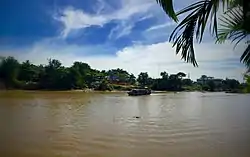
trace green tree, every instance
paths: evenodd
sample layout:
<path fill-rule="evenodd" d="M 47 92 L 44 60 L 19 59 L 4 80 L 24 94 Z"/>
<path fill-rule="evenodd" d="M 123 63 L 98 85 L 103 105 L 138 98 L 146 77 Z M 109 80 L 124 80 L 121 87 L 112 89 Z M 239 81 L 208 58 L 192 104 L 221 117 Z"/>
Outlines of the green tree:
<path fill-rule="evenodd" d="M 250 69 L 250 43 L 249 39 L 250 29 L 250 0 L 200 0 L 182 9 L 176 13 L 173 8 L 173 0 L 155 0 L 160 4 L 167 15 L 171 17 L 174 21 L 178 22 L 178 16 L 184 15 L 185 17 L 177 26 L 173 31 L 169 39 L 173 44 L 174 47 L 176 47 L 176 54 L 181 53 L 182 59 L 193 64 L 194 66 L 198 66 L 195 56 L 194 47 L 194 41 L 195 37 L 199 44 L 203 39 L 203 35 L 208 25 L 210 25 L 210 29 L 217 43 L 222 43 L 227 40 L 231 40 L 237 44 L 242 41 L 246 41 L 245 44 L 246 48 L 239 59 Z M 218 10 L 222 10 L 224 14 L 220 18 L 218 15 Z M 219 26 L 217 21 L 221 21 Z"/>
<path fill-rule="evenodd" d="M 210 91 L 215 91 L 216 86 L 214 82 L 215 81 L 209 81 L 208 80 L 207 85 Z"/>
<path fill-rule="evenodd" d="M 72 84 L 72 88 L 77 89 L 81 89 L 91 85 L 92 80 L 94 76 L 93 72 L 91 71 L 91 67 L 86 63 L 78 62 L 74 62 L 72 67 L 70 67 L 70 72 Z"/>
<path fill-rule="evenodd" d="M 18 84 L 17 79 L 20 67 L 20 64 L 19 63 L 15 58 L 11 57 L 6 57 L 8 58 L 4 58 L 1 63 L 0 70 L 0 77 L 4 82 L 7 88 L 11 87 L 15 87 Z"/>
<path fill-rule="evenodd" d="M 132 86 L 133 85 L 136 83 L 136 77 L 132 74 L 130 74 L 129 78 L 129 82 Z"/>
<path fill-rule="evenodd" d="M 32 64 L 31 64 L 29 60 L 28 60 L 24 62 L 23 62 L 20 67 L 20 70 L 18 78 L 20 81 L 31 82 L 37 82 L 38 78 L 38 67 Z"/>
<path fill-rule="evenodd" d="M 127 71 L 126 71 L 122 69 L 118 68 L 116 69 L 112 69 L 108 71 L 107 70 L 107 74 L 109 77 L 111 82 L 114 83 L 128 83 L 126 84 L 130 83 L 131 76 L 130 75 Z"/>
<path fill-rule="evenodd" d="M 240 84 L 239 81 L 238 81 L 234 79 L 228 79 L 228 78 L 225 80 L 223 80 L 223 86 L 224 90 L 232 90 L 239 89 Z"/>
<path fill-rule="evenodd" d="M 141 86 L 144 86 L 142 87 L 149 85 L 150 80 L 148 79 L 150 79 L 148 73 L 146 72 L 141 72 L 138 76 L 137 80 Z"/>
<path fill-rule="evenodd" d="M 186 74 L 182 72 L 178 72 L 177 75 L 178 78 L 183 79 L 181 78 L 186 77 Z"/>
<path fill-rule="evenodd" d="M 244 79 L 246 83 L 246 90 L 245 88 L 246 92 L 250 93 L 250 76 L 249 75 L 245 75 L 244 78 Z"/>
<path fill-rule="evenodd" d="M 168 73 L 164 71 L 165 72 L 161 72 L 160 74 L 163 80 L 164 79 L 168 79 Z"/>
<path fill-rule="evenodd" d="M 192 86 L 193 82 L 191 79 L 183 79 L 182 81 L 182 85 L 185 86 Z"/>
<path fill-rule="evenodd" d="M 208 78 L 206 75 L 202 75 L 200 79 L 202 80 L 202 84 L 206 84 L 205 83 Z"/>
<path fill-rule="evenodd" d="M 55 59 L 49 59 L 48 63 L 49 64 L 45 66 L 45 69 L 43 75 L 41 77 L 40 81 L 41 87 L 47 89 L 51 89 L 55 90 L 56 89 L 63 89 L 63 85 L 62 83 L 64 79 L 65 75 L 65 71 L 64 67 L 60 66 L 62 65 L 60 61 Z"/>
<path fill-rule="evenodd" d="M 103 79 L 99 85 L 96 89 L 97 90 L 106 91 L 106 90 L 110 91 L 114 89 L 113 88 L 109 83 L 107 79 Z"/>
<path fill-rule="evenodd" d="M 171 90 L 176 91 L 181 90 L 181 80 L 178 76 L 177 74 L 171 74 L 169 77 L 169 90 Z"/>

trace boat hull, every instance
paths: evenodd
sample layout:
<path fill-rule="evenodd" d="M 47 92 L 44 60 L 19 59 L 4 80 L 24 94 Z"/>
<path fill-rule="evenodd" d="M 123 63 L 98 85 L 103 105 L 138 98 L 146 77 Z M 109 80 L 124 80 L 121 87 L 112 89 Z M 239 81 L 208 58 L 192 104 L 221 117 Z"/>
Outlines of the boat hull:
<path fill-rule="evenodd" d="M 137 89 L 139 90 L 133 90 L 128 92 L 128 95 L 131 96 L 136 96 L 149 95 L 151 94 L 151 91 L 149 90 Z"/>

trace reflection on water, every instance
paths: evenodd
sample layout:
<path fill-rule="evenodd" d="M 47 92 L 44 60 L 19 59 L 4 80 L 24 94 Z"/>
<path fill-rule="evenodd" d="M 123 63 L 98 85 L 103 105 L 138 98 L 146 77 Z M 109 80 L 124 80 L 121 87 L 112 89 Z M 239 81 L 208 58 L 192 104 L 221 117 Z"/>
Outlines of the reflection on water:
<path fill-rule="evenodd" d="M 191 156 L 214 157 L 250 157 L 250 99 L 249 95 L 242 95 L 219 93 L 185 93 L 153 94 L 149 96 L 129 97 L 123 93 L 117 93 L 105 94 L 99 93 L 55 92 L 0 92 L 0 157 L 17 157 L 50 157 L 61 156 L 70 157 L 83 156 L 128 157 L 153 157 L 151 156 L 164 157 L 168 156 L 175 157 Z"/>

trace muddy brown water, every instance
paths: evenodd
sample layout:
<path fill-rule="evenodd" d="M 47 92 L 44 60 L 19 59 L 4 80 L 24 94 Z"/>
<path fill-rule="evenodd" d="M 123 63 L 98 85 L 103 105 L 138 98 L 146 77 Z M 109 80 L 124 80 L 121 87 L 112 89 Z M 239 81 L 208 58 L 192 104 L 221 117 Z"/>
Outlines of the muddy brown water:
<path fill-rule="evenodd" d="M 0 92 L 0 157 L 7 157 L 96 157 L 209 157 L 250 157 L 250 95 L 217 93 L 203 93 L 193 92 L 154 94 L 147 96 L 130 97 L 125 93 L 93 93 L 71 92 L 37 92 L 10 91 L 6 92 Z"/>

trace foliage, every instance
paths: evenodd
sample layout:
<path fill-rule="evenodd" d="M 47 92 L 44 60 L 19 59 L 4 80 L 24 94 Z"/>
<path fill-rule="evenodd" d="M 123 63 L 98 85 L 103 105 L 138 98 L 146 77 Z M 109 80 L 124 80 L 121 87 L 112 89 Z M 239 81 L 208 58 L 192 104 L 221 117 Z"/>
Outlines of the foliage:
<path fill-rule="evenodd" d="M 138 79 L 137 80 L 142 87 L 144 87 L 150 85 L 152 80 L 149 76 L 147 72 L 142 72 L 138 75 Z"/>
<path fill-rule="evenodd" d="M 96 89 L 96 90 L 107 91 L 105 90 L 112 91 L 113 89 L 113 88 L 108 82 L 105 78 Z"/>
<path fill-rule="evenodd" d="M 136 81 L 136 77 L 132 74 L 130 74 L 126 71 L 122 69 L 116 68 L 118 69 L 112 69 L 107 71 L 107 76 L 109 76 L 109 79 L 110 83 L 121 84 L 135 84 Z"/>
<path fill-rule="evenodd" d="M 8 58 L 4 58 L 1 63 L 0 70 L 0 79 L 1 77 L 3 81 L 4 81 L 7 88 L 12 88 L 16 86 L 17 84 L 17 78 L 20 67 L 20 66 L 17 60 L 12 57 L 6 57 Z"/>
<path fill-rule="evenodd" d="M 35 65 L 28 61 L 20 63 L 13 57 L 2 58 L 0 66 L 0 76 L 1 84 L 4 83 L 5 88 L 16 88 L 30 90 L 37 90 L 41 89 L 48 90 L 61 90 L 80 89 L 89 88 L 97 90 L 130 90 L 134 88 L 145 87 L 151 88 L 152 90 L 167 91 L 197 90 L 217 91 L 219 90 L 230 91 L 239 89 L 241 85 L 237 80 L 231 79 L 226 79 L 218 83 L 216 80 L 211 81 L 207 81 L 210 77 L 203 75 L 201 77 L 201 84 L 194 82 L 190 79 L 185 78 L 186 74 L 182 72 L 178 72 L 177 74 L 169 74 L 165 71 L 160 73 L 161 78 L 156 78 L 154 79 L 149 76 L 147 72 L 141 72 L 137 78 L 133 75 L 122 69 L 113 69 L 106 71 L 101 71 L 91 68 L 88 64 L 80 62 L 76 62 L 70 67 L 64 67 L 59 60 L 49 59 L 47 65 Z M 248 76 L 245 77 L 248 83 L 248 90 L 249 88 L 250 80 Z"/>
<path fill-rule="evenodd" d="M 200 0 L 184 8 L 176 13 L 173 9 L 173 0 L 156 0 L 161 6 L 169 17 L 175 21 L 179 21 L 176 17 L 185 15 L 185 17 L 177 26 L 173 31 L 169 39 L 173 43 L 173 47 L 176 47 L 176 54 L 181 53 L 182 59 L 193 64 L 194 66 L 198 66 L 198 63 L 196 61 L 194 49 L 194 41 L 195 37 L 199 44 L 203 39 L 203 35 L 208 25 L 210 25 L 210 30 L 212 33 L 212 35 L 216 37 L 216 43 L 222 43 L 227 40 L 231 40 L 233 42 L 237 45 L 240 41 L 245 40 L 246 49 L 245 50 L 240 58 L 241 61 L 246 65 L 249 70 L 250 66 L 250 43 L 249 39 L 250 27 L 250 0 Z M 224 16 L 218 17 L 218 10 L 222 10 Z M 221 21 L 219 27 L 217 21 Z"/>
<path fill-rule="evenodd" d="M 172 74 L 168 76 L 167 72 L 161 72 L 161 77 L 163 77 L 159 79 L 155 79 L 153 85 L 152 84 L 152 89 L 157 90 L 161 90 L 178 91 L 183 90 L 182 85 L 182 77 L 185 77 L 186 75 L 185 73 L 181 72 L 180 72 L 177 74 Z"/>
<path fill-rule="evenodd" d="M 126 71 L 122 69 L 114 69 L 107 71 L 101 71 L 91 68 L 87 63 L 79 62 L 74 62 L 71 67 L 64 67 L 60 61 L 55 59 L 49 59 L 47 65 L 34 65 L 28 60 L 20 64 L 15 58 L 11 57 L 1 58 L 0 67 L 0 79 L 8 89 L 12 88 L 29 89 L 35 89 L 58 90 L 81 89 L 87 88 L 91 88 L 99 90 L 112 90 L 113 88 L 111 84 L 118 83 L 116 84 L 134 85 L 136 82 L 136 77 L 132 74 L 130 74 Z M 117 78 L 113 81 L 112 78 Z"/>
<path fill-rule="evenodd" d="M 244 78 L 246 82 L 245 92 L 246 91 L 248 93 L 250 93 L 250 76 L 249 75 L 245 75 Z"/>

